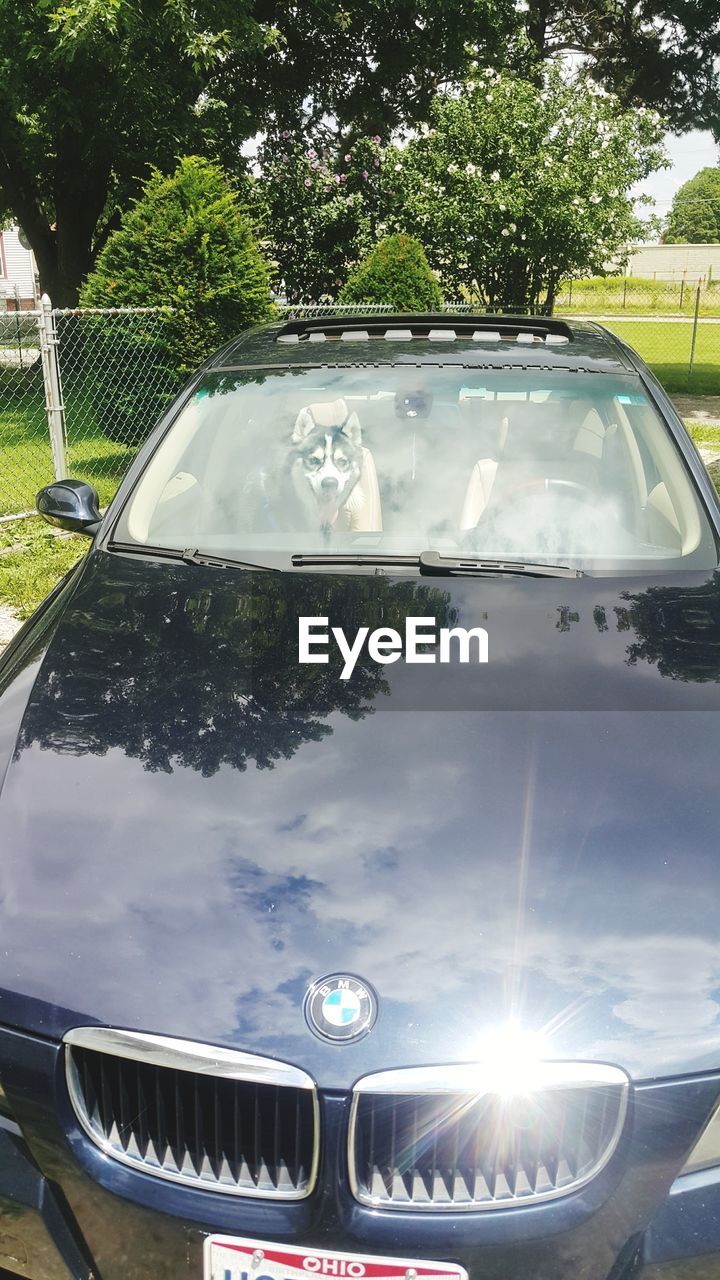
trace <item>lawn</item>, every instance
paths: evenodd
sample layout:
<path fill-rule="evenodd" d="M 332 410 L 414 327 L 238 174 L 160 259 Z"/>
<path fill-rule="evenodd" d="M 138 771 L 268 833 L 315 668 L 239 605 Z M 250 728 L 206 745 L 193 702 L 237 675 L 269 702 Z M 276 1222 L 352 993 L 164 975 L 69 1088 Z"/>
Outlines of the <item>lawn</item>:
<path fill-rule="evenodd" d="M 688 431 L 698 448 L 720 454 L 720 427 L 710 424 L 694 422 L 689 422 L 685 424 Z"/>
<path fill-rule="evenodd" d="M 614 312 L 643 315 L 649 313 L 693 316 L 697 299 L 697 285 L 679 280 L 669 281 L 639 277 L 597 277 L 564 284 L 557 295 L 556 308 L 559 312 L 579 314 L 606 314 Z M 720 281 L 701 284 L 699 311 L 700 316 L 720 316 Z"/>
<path fill-rule="evenodd" d="M 635 348 L 669 392 L 691 392 L 699 394 L 720 394 L 720 323 L 701 323 L 698 327 L 692 377 L 688 376 L 693 324 L 685 321 L 665 321 L 623 320 L 612 318 L 601 322 Z"/>
<path fill-rule="evenodd" d="M 83 536 L 57 536 L 47 524 L 36 518 L 0 524 L 0 603 L 10 607 L 22 618 L 29 616 L 60 578 L 90 546 L 89 540 Z"/>
<path fill-rule="evenodd" d="M 42 383 L 36 370 L 22 375 L 4 372 L 0 376 L 0 516 L 34 509 L 36 491 L 53 478 Z M 94 406 L 92 393 L 79 388 L 66 394 L 66 405 L 72 476 L 91 481 L 98 488 L 103 505 L 109 501 L 132 458 L 134 451 L 111 441 L 104 434 Z"/>
<path fill-rule="evenodd" d="M 0 367 L 0 517 L 34 509 L 36 491 L 53 478 L 39 360 L 34 359 L 24 368 Z M 698 331 L 692 379 L 687 379 L 693 325 L 687 321 L 639 320 L 622 316 L 604 322 L 639 351 L 669 391 L 720 395 L 720 323 L 701 322 Z M 65 388 L 65 399 L 71 474 L 96 484 L 103 504 L 109 501 L 133 456 L 133 450 L 110 440 L 103 429 L 102 404 L 107 405 L 107 397 L 89 377 L 86 382 L 76 381 Z"/>
<path fill-rule="evenodd" d="M 53 478 L 40 370 L 37 365 L 24 370 L 0 369 L 0 517 L 34 509 L 36 491 Z M 637 349 L 669 391 L 720 395 L 720 322 L 699 324 L 692 378 L 688 379 L 692 325 L 688 322 L 615 318 L 604 322 Z M 66 417 L 68 428 L 71 475 L 96 484 L 103 504 L 108 502 L 132 459 L 134 450 L 110 441 L 104 431 L 97 388 L 90 384 L 66 388 Z"/>

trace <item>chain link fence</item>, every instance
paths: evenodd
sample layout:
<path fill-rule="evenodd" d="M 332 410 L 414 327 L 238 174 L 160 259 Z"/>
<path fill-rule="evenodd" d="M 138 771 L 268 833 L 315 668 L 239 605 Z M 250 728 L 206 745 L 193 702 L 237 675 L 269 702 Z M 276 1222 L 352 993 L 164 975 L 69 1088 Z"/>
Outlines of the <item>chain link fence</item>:
<path fill-rule="evenodd" d="M 180 381 L 168 357 L 166 342 L 169 311 L 155 308 L 52 310 L 47 304 L 40 310 L 0 313 L 0 519 L 33 512 L 37 490 L 55 478 L 69 474 L 96 484 L 103 504 L 109 501 L 136 451 L 176 391 Z M 358 308 L 315 304 L 297 308 L 278 307 L 280 315 L 321 315 L 329 311 L 351 313 Z M 366 309 L 387 314 L 391 306 L 373 306 Z M 470 303 L 447 310 L 472 311 Z"/>
<path fill-rule="evenodd" d="M 168 311 L 160 309 L 52 310 L 47 304 L 42 310 L 0 314 L 0 519 L 33 511 L 37 489 L 54 479 L 69 474 L 96 484 L 103 504 L 109 501 L 136 450 L 175 393 L 181 380 L 168 357 L 167 337 Z"/>
<path fill-rule="evenodd" d="M 700 316 L 720 318 L 720 281 L 703 278 L 699 280 L 635 277 L 629 276 L 601 277 L 565 282 L 556 296 L 556 310 L 568 314 L 599 314 L 656 315 L 693 318 L 698 288 L 700 292 Z"/>
<path fill-rule="evenodd" d="M 624 276 L 567 282 L 557 296 L 556 314 L 598 321 L 616 333 L 637 350 L 669 392 L 676 394 L 720 395 L 720 283 L 712 280 L 665 279 Z"/>
<path fill-rule="evenodd" d="M 56 477 L 69 474 L 95 483 L 103 505 L 109 501 L 138 447 L 177 390 L 180 380 L 168 355 L 167 332 L 169 313 L 163 309 L 52 310 L 48 304 L 38 311 L 0 313 L 0 520 L 34 511 L 36 490 Z M 598 320 L 634 346 L 671 393 L 720 394 L 720 285 L 705 281 L 695 284 L 618 277 L 599 281 L 576 281 L 565 286 L 558 298 L 556 314 Z M 306 304 L 278 308 L 282 316 L 307 317 L 358 312 L 356 306 Z M 473 313 L 478 306 L 468 303 L 447 304 L 444 309 L 451 314 Z M 394 310 L 390 305 L 363 306 L 363 313 L 389 314 Z"/>
<path fill-rule="evenodd" d="M 53 479 L 53 462 L 50 448 L 44 386 L 40 338 L 36 313 L 19 312 L 11 313 L 0 312 L 0 516 L 23 510 L 33 505 L 36 489 Z"/>

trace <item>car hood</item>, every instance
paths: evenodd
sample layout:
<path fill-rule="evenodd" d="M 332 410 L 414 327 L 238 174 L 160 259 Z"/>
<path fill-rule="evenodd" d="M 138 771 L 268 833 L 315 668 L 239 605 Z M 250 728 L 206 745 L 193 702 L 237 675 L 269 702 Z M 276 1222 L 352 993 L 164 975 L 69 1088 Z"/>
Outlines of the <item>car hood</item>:
<path fill-rule="evenodd" d="M 400 579 L 387 576 L 255 573 L 92 553 L 74 582 L 25 636 L 1 674 L 0 738 L 16 740 L 0 798 L 0 1021 L 53 1037 L 88 1021 L 169 1034 L 275 1056 L 304 1067 L 325 1087 L 347 1088 L 362 1073 L 402 1065 L 474 1060 L 509 1042 L 546 1056 L 616 1062 L 638 1079 L 720 1067 L 719 809 L 716 792 L 720 737 L 720 587 L 717 576 L 678 574 L 651 579 Z M 327 617 L 352 637 L 359 626 L 404 626 L 405 616 L 430 617 L 440 626 L 483 626 L 488 633 L 489 663 L 379 665 L 364 655 L 350 680 L 340 680 L 341 661 L 301 666 L 296 657 L 300 616 Z M 354 1044 L 330 1044 L 315 1038 L 303 1019 L 303 998 L 312 980 L 337 972 L 359 975 L 378 993 L 379 1015 L 370 1035 Z"/>

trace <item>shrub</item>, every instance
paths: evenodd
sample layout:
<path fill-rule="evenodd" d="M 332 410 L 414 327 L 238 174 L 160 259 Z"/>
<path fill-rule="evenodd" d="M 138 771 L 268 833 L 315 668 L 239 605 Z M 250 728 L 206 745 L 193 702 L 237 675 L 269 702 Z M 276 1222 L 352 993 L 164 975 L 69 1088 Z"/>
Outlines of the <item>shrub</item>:
<path fill-rule="evenodd" d="M 420 312 L 437 310 L 442 304 L 442 296 L 438 282 L 429 265 L 422 245 L 415 238 L 402 234 L 396 234 L 383 239 L 368 256 L 353 272 L 339 295 L 339 302 L 361 304 L 384 303 L 399 311 Z"/>
<path fill-rule="evenodd" d="M 235 188 L 220 166 L 193 155 L 182 159 L 171 176 L 154 170 L 139 199 L 127 213 L 119 230 L 110 237 L 80 294 L 83 307 L 168 307 L 168 313 L 159 336 L 154 318 L 155 336 L 134 330 L 129 354 L 126 340 L 118 344 L 116 328 L 108 320 L 99 324 L 96 340 L 101 343 L 113 409 L 106 428 L 111 437 L 135 444 L 147 434 L 157 414 L 141 405 L 123 372 L 138 359 L 137 343 L 146 347 L 142 354 L 148 378 L 165 388 L 169 377 L 176 386 L 214 350 L 239 331 L 271 315 L 268 271 Z"/>

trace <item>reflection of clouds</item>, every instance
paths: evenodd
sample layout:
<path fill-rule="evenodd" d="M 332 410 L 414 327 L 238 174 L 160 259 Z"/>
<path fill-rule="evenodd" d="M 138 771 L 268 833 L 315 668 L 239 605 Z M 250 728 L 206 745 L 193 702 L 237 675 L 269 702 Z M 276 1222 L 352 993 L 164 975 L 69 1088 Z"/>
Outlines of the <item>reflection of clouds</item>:
<path fill-rule="evenodd" d="M 652 1030 L 657 1028 L 659 1014 L 672 1029 L 675 1034 L 680 1034 L 684 1031 L 693 1032 L 704 1027 L 711 1026 L 716 1020 L 720 1007 L 716 1001 L 699 999 L 692 996 L 679 994 L 674 997 L 668 997 L 661 989 L 659 993 L 655 990 L 649 999 L 624 1001 L 612 1011 L 625 1022 L 642 1030 Z"/>
<path fill-rule="evenodd" d="M 631 997 L 615 1007 L 614 1012 L 625 1021 L 641 1029 L 652 1030 L 664 1018 L 668 1026 L 681 1032 L 705 1029 L 716 1020 L 720 1007 L 710 996 L 716 991 L 720 969 L 720 942 L 714 944 L 693 938 L 644 938 L 641 955 L 632 955 L 632 966 L 626 963 L 626 971 L 632 969 Z M 627 958 L 627 946 L 620 945 L 618 959 Z M 688 974 L 692 974 L 692 982 L 688 984 Z"/>
<path fill-rule="evenodd" d="M 697 798 L 715 793 L 712 717 L 548 716 L 405 713 L 355 723 L 336 715 L 331 739 L 307 744 L 273 771 L 222 769 L 207 780 L 191 768 L 154 776 L 113 748 L 106 757 L 58 755 L 28 747 L 12 767 L 4 796 L 6 844 L 2 878 L 0 984 L 102 1021 L 218 1041 L 298 1059 L 327 1084 L 346 1085 L 358 1072 L 415 1061 L 471 1060 L 486 1034 L 512 1017 L 525 1031 L 547 1030 L 552 1056 L 606 1058 L 643 1075 L 718 1066 L 720 958 L 713 885 L 713 817 Z M 312 1039 L 299 1009 L 307 980 L 335 970 L 358 972 L 379 990 L 382 1014 L 370 1038 L 340 1051 Z M 533 805 L 527 816 L 525 880 L 520 879 L 529 759 L 535 766 Z M 691 735 L 696 747 L 691 769 L 677 771 L 674 743 Z M 26 798 L 43 790 L 43 805 L 29 811 Z M 82 813 L 82 841 L 70 838 Z"/>

